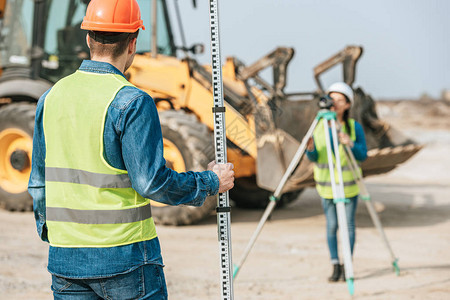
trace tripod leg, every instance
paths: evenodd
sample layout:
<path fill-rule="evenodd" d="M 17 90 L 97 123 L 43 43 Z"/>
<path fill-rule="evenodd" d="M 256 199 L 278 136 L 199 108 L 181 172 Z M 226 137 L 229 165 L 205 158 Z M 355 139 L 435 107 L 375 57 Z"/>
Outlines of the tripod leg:
<path fill-rule="evenodd" d="M 244 252 L 237 265 L 234 265 L 233 278 L 235 279 L 247 257 L 254 245 L 260 233 L 268 218 L 272 212 L 276 205 L 276 201 L 275 199 L 271 199 L 270 203 L 268 205 L 265 210 L 263 215 L 259 222 L 257 227 L 255 231 L 249 241 L 244 251 Z"/>
<path fill-rule="evenodd" d="M 399 275 L 400 271 L 398 264 L 398 259 L 395 255 L 386 236 L 379 218 L 367 189 L 363 181 L 362 175 L 358 166 L 355 158 L 350 148 L 346 144 L 345 149 L 345 153 L 349 162 L 349 166 L 360 189 L 361 197 L 364 201 L 368 210 L 369 214 L 383 241 L 391 256 L 392 264 L 397 276 Z"/>
<path fill-rule="evenodd" d="M 234 264 L 233 279 L 235 279 L 242 266 L 256 241 L 265 223 L 275 207 L 277 202 L 280 198 L 282 194 L 282 191 L 289 177 L 295 169 L 300 162 L 306 150 L 306 146 L 309 139 L 313 134 L 314 130 L 317 125 L 319 118 L 316 118 L 311 125 L 294 156 L 282 178 L 275 191 L 273 196 L 270 197 L 270 201 L 262 217 L 259 222 L 257 227 L 246 247 L 242 256 L 237 265 Z"/>
<path fill-rule="evenodd" d="M 304 137 L 292 160 L 284 174 L 274 193 L 274 197 L 278 200 L 282 194 L 282 191 L 287 181 L 293 172 L 300 162 L 303 157 L 305 153 L 308 141 L 311 138 L 320 118 L 315 118 L 313 122 Z"/>
<path fill-rule="evenodd" d="M 348 289 L 350 294 L 353 295 L 354 291 L 354 286 L 353 282 L 354 278 L 350 242 L 348 230 L 347 219 L 345 208 L 345 197 L 343 180 L 339 149 L 335 119 L 330 119 L 331 127 L 331 131 L 333 139 L 333 146 L 335 153 L 336 169 L 338 177 L 338 185 L 336 185 L 333 163 L 333 159 L 330 139 L 328 122 L 324 121 L 324 127 L 326 139 L 327 151 L 331 182 L 333 193 L 333 197 L 336 204 L 336 208 L 338 219 L 338 224 L 344 258 L 344 265 Z"/>

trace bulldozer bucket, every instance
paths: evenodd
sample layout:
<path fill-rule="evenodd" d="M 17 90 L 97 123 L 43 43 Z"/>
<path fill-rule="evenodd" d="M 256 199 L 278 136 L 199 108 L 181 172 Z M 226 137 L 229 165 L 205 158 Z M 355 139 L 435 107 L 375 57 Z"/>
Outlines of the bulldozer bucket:
<path fill-rule="evenodd" d="M 257 183 L 259 187 L 267 190 L 274 191 L 286 170 L 286 169 L 300 144 L 297 140 L 283 130 L 278 129 L 272 133 L 268 133 L 263 135 L 258 138 L 257 147 Z"/>

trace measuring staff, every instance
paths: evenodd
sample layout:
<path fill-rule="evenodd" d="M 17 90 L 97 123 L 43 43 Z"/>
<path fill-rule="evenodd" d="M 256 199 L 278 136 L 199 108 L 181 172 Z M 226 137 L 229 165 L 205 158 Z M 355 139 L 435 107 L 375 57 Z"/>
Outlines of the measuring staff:
<path fill-rule="evenodd" d="M 212 59 L 212 81 L 214 105 L 212 110 L 214 114 L 214 134 L 216 161 L 217 164 L 225 164 L 227 160 L 226 131 L 225 126 L 225 111 L 223 95 L 222 67 L 221 62 L 219 29 L 218 6 L 217 0 L 210 0 L 209 6 L 210 10 L 211 51 Z M 220 263 L 221 299 L 233 300 L 232 261 L 231 234 L 230 207 L 228 191 L 223 193 L 219 193 L 217 205 L 217 214 L 218 234 L 220 254 Z"/>

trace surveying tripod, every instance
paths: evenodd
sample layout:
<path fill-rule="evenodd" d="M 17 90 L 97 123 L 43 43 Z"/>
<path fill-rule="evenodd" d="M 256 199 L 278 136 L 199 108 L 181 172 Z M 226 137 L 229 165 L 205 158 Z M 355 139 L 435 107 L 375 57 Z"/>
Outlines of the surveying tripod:
<path fill-rule="evenodd" d="M 349 166 L 356 182 L 360 190 L 360 197 L 364 202 L 373 222 L 379 233 L 384 243 L 390 254 L 392 261 L 391 260 L 392 266 L 398 277 L 400 272 L 398 264 L 398 259 L 395 255 L 386 236 L 382 226 L 379 218 L 367 189 L 363 181 L 363 177 L 355 158 L 351 150 L 348 145 L 345 145 L 344 148 L 347 159 L 350 163 Z"/>
<path fill-rule="evenodd" d="M 344 265 L 347 284 L 350 294 L 353 295 L 354 291 L 354 277 L 349 237 L 348 233 L 347 218 L 345 210 L 345 200 L 344 188 L 337 133 L 336 120 L 336 113 L 329 110 L 329 105 L 319 111 L 303 139 L 291 162 L 285 172 L 273 195 L 270 197 L 270 201 L 238 264 L 234 266 L 233 278 L 237 278 L 236 277 L 253 246 L 265 223 L 275 207 L 277 201 L 281 198 L 283 189 L 289 178 L 301 161 L 305 153 L 308 141 L 313 135 L 314 131 L 320 120 L 323 120 L 328 163 L 330 173 L 331 185 L 338 218 L 338 223 L 344 258 Z M 381 223 L 377 215 L 366 188 L 363 182 L 359 167 L 348 145 L 344 146 L 344 152 L 350 165 L 350 168 L 359 187 L 361 192 L 361 197 L 365 202 L 374 223 L 381 235 L 390 253 L 393 260 L 392 264 L 398 276 L 399 270 L 396 259 L 382 228 Z M 331 147 L 330 128 L 335 154 L 335 164 L 333 164 L 333 151 Z M 336 182 L 335 173 L 336 168 L 338 177 Z"/>

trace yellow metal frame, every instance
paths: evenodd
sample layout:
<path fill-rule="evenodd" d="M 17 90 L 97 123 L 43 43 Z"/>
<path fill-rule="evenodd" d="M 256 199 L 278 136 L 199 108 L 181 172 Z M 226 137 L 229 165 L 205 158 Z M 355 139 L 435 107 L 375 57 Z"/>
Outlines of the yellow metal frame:
<path fill-rule="evenodd" d="M 158 101 L 158 110 L 172 109 L 185 109 L 196 115 L 199 121 L 207 125 L 212 132 L 214 127 L 212 110 L 213 101 L 212 87 L 206 88 L 210 83 L 200 82 L 191 77 L 187 61 L 158 54 L 155 59 L 148 54 L 136 55 L 133 65 L 127 73 L 130 82 L 151 95 L 155 101 L 161 99 L 165 100 L 161 105 Z M 227 131 L 227 139 L 240 149 L 227 148 L 228 161 L 235 165 L 235 177 L 245 177 L 254 175 L 256 170 L 257 147 L 253 115 L 243 116 L 231 106 L 225 102 L 226 110 L 225 116 Z M 232 60 L 228 59 L 224 67 L 223 77 L 224 83 L 231 87 L 236 93 L 245 96 L 246 91 L 242 82 L 236 79 Z"/>

